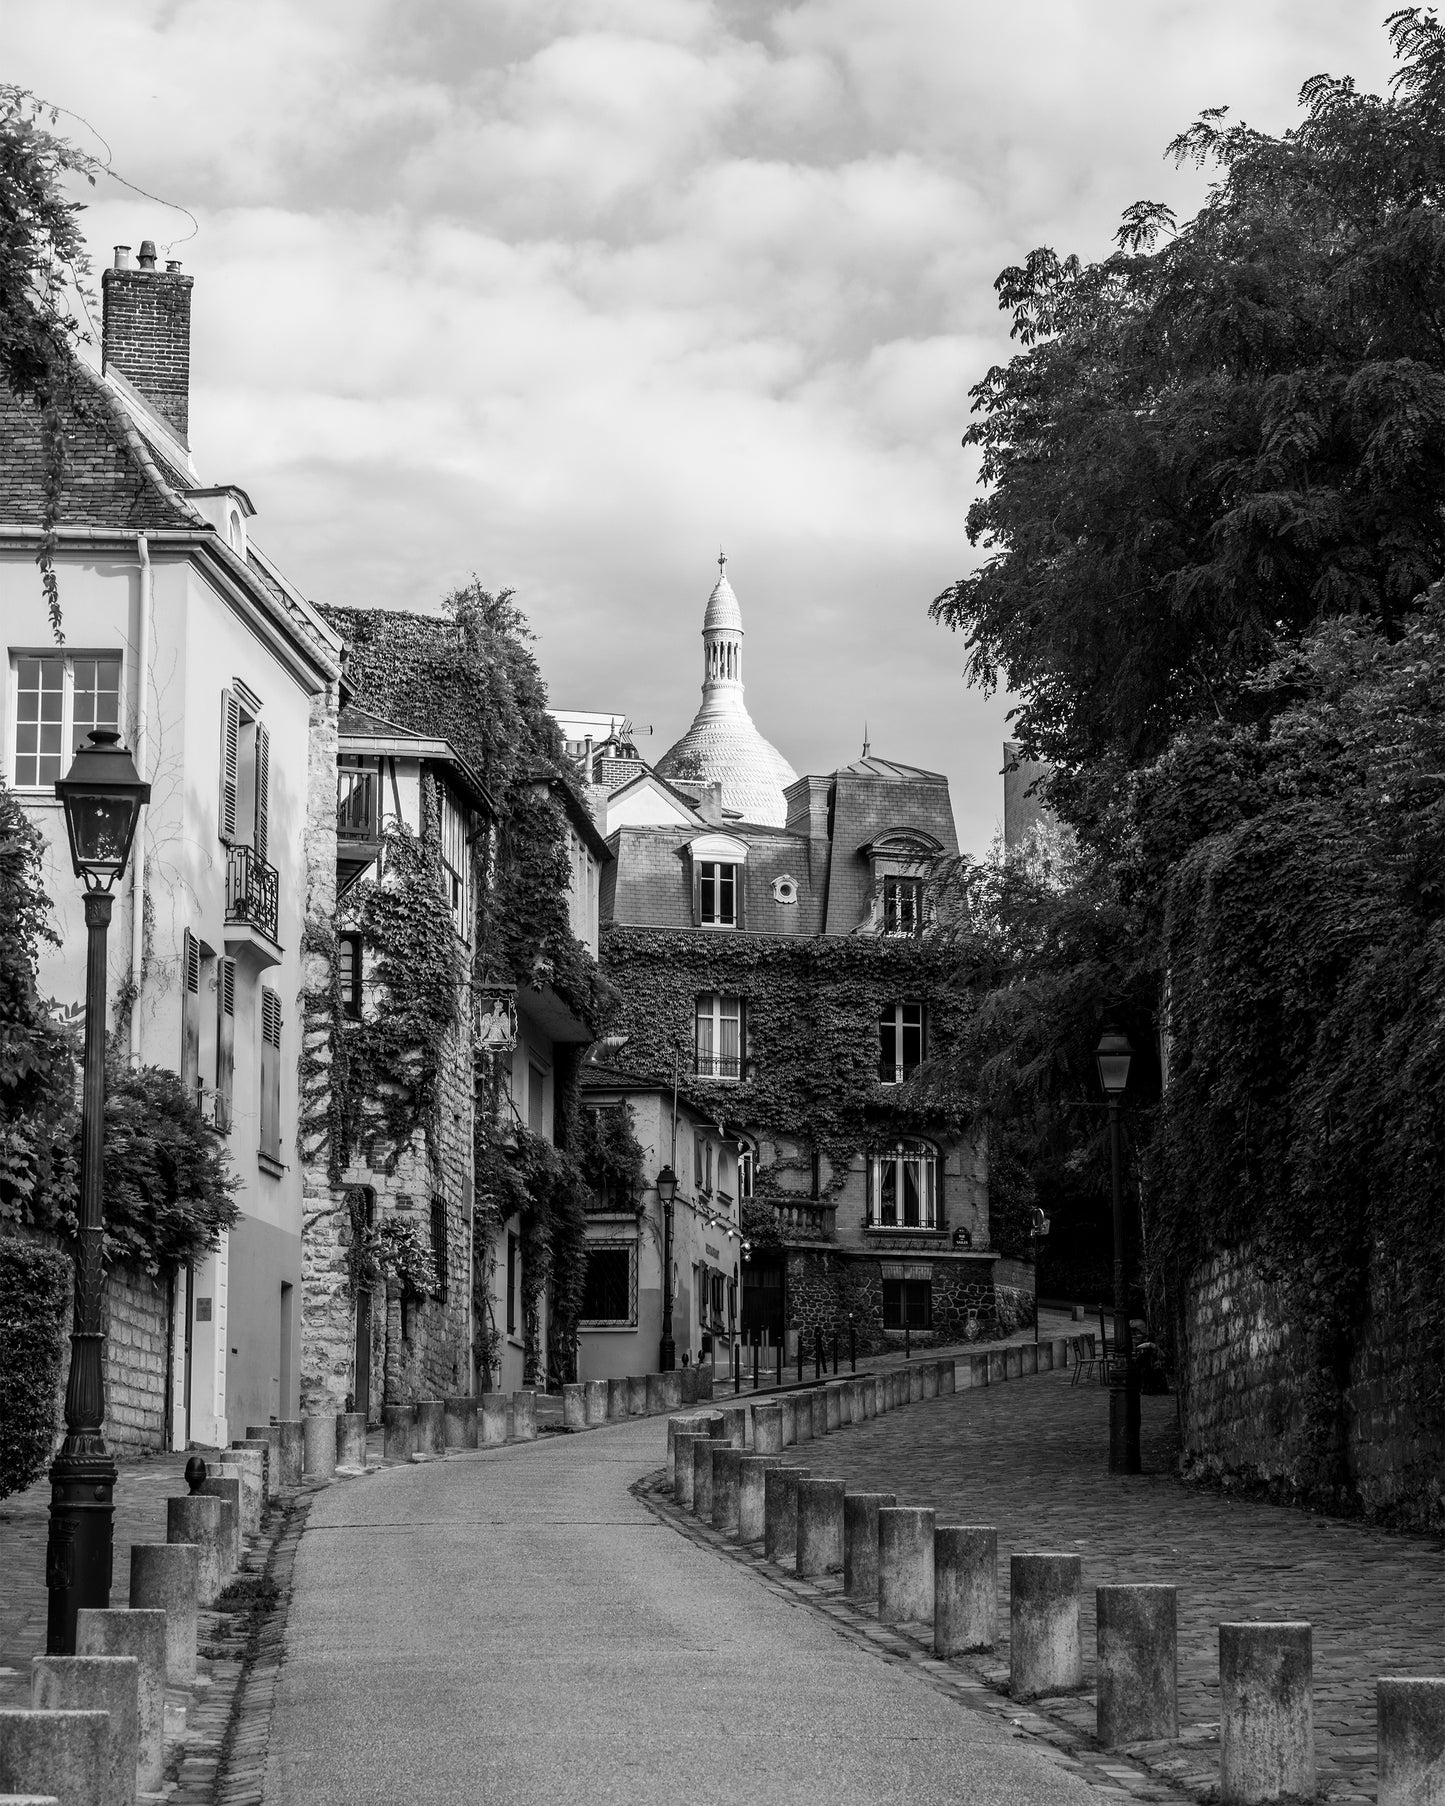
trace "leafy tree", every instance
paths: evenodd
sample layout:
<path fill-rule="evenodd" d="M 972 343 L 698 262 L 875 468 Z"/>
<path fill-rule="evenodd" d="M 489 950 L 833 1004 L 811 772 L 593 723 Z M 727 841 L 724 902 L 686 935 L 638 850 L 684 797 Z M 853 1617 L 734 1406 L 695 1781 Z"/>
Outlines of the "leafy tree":
<path fill-rule="evenodd" d="M 1242 683 L 1286 639 L 1335 614 L 1362 614 L 1394 634 L 1445 558 L 1445 33 L 1431 13 L 1410 7 L 1387 22 L 1398 65 L 1388 98 L 1359 93 L 1350 79 L 1316 76 L 1302 88 L 1303 122 L 1276 138 L 1209 112 L 1170 146 L 1176 160 L 1214 164 L 1221 173 L 1201 211 L 1176 232 L 1169 208 L 1144 201 L 1126 211 L 1114 255 L 1090 265 L 1041 247 L 995 285 L 1024 350 L 973 389 L 977 420 L 964 440 L 981 448 L 987 493 L 969 509 L 968 535 L 989 557 L 934 601 L 934 614 L 970 637 L 968 676 L 989 686 L 1002 677 L 1023 699 L 1016 729 L 1027 753 L 1066 767 L 1133 765 L 1157 756 L 1182 724 L 1258 706 Z"/>
<path fill-rule="evenodd" d="M 93 184 L 95 161 L 43 128 L 47 107 L 27 90 L 0 82 L 0 381 L 40 410 L 45 483 L 44 537 L 38 559 L 53 628 L 60 639 L 60 610 L 53 555 L 65 470 L 62 407 L 76 404 L 73 352 L 82 332 L 66 304 L 67 286 L 82 281 L 90 268 L 78 222 L 81 206 L 65 198 L 62 183 L 67 172 L 82 173 Z M 53 125 L 58 115 L 51 108 L 48 122 Z"/>

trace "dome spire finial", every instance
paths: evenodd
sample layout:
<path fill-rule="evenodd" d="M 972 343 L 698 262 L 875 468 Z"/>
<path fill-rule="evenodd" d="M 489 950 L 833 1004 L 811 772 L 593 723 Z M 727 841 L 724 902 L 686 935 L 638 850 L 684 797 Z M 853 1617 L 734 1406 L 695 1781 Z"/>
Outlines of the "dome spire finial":
<path fill-rule="evenodd" d="M 725 566 L 728 561 L 725 552 L 721 546 L 717 561 L 719 568 L 720 574 L 722 574 Z"/>

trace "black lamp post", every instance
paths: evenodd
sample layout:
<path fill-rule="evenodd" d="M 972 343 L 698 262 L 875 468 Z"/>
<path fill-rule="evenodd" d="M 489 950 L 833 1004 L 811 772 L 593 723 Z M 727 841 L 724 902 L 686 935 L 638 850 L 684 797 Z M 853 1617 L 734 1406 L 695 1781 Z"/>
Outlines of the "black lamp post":
<path fill-rule="evenodd" d="M 1129 1280 L 1122 1178 L 1121 1110 L 1133 1049 L 1126 1035 L 1116 1027 L 1105 1027 L 1096 1052 L 1100 1082 L 1108 1100 L 1112 1179 L 1114 1322 L 1115 1363 L 1110 1369 L 1110 1438 L 1109 1463 L 1110 1471 L 1133 1474 L 1141 1472 L 1139 1376 L 1134 1358 L 1129 1313 Z"/>
<path fill-rule="evenodd" d="M 665 1165 L 657 1174 L 655 1185 L 663 1213 L 664 1247 L 663 1327 L 660 1344 L 659 1371 L 669 1372 L 675 1369 L 676 1355 L 673 1327 L 674 1298 L 673 1293 L 673 1239 L 674 1205 L 678 1181 L 671 1165 Z"/>
<path fill-rule="evenodd" d="M 74 1323 L 65 1407 L 66 1437 L 50 1471 L 52 1490 L 45 1581 L 49 1591 L 47 1653 L 69 1655 L 75 1653 L 77 1612 L 83 1608 L 108 1609 L 112 1566 L 113 1489 L 117 1473 L 101 1433 L 105 1411 L 103 1353 L 105 1276 L 103 1262 L 102 1170 L 106 1009 L 106 939 L 112 911 L 112 887 L 124 872 L 141 808 L 151 797 L 118 733 L 97 728 L 77 752 L 68 774 L 54 785 L 64 809 L 74 869 L 85 885 L 84 910 L 88 937 L 81 1146 L 80 1224 L 76 1248 Z"/>

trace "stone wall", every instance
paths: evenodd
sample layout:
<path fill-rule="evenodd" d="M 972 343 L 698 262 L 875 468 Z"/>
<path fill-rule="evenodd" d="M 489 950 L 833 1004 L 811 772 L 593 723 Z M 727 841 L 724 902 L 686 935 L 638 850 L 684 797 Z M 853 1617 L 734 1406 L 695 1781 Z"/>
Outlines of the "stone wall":
<path fill-rule="evenodd" d="M 850 1316 L 859 1353 L 884 1352 L 903 1342 L 905 1332 L 884 1329 L 882 1260 L 829 1251 L 792 1250 L 786 1258 L 786 1306 L 788 1327 L 801 1333 L 805 1354 L 811 1349 L 814 1333 L 821 1332 L 829 1348 L 835 1332 L 846 1346 Z M 944 1260 L 932 1259 L 933 1330 L 912 1332 L 910 1341 L 919 1346 L 985 1340 L 1031 1320 L 1032 1298 L 1028 1295 L 1029 1314 L 1019 1319 L 1021 1293 L 995 1286 L 993 1259 Z M 896 1258 L 927 1259 L 916 1254 Z"/>
<path fill-rule="evenodd" d="M 167 1363 L 171 1292 L 166 1275 L 153 1277 L 138 1268 L 117 1263 L 107 1273 L 106 1399 L 105 1437 L 112 1451 L 120 1454 L 162 1450 L 166 1445 L 169 1378 Z"/>
<path fill-rule="evenodd" d="M 1328 1372 L 1283 1308 L 1278 1287 L 1264 1278 L 1254 1249 L 1218 1253 L 1197 1269 L 1187 1290 L 1180 1332 L 1179 1394 L 1185 1472 L 1225 1484 L 1265 1490 L 1277 1497 L 1350 1510 L 1409 1528 L 1439 1527 L 1445 1521 L 1445 1331 L 1439 1306 L 1408 1305 L 1403 1266 L 1381 1259 L 1370 1275 L 1366 1312 L 1341 1373 Z"/>

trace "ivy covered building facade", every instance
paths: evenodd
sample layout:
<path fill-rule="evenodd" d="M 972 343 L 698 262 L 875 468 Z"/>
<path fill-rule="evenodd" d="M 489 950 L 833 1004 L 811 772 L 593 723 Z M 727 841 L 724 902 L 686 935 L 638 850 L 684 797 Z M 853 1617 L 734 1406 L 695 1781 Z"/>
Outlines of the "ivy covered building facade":
<path fill-rule="evenodd" d="M 689 732 L 646 773 L 622 761 L 593 762 L 597 803 L 614 857 L 603 873 L 602 966 L 620 996 L 612 1026 L 627 1039 L 619 1058 L 634 1078 L 670 1092 L 674 1076 L 689 1108 L 721 1126 L 735 1154 L 743 1245 L 738 1333 L 769 1347 L 853 1332 L 861 1349 L 913 1340 L 968 1340 L 1028 1319 L 1034 1304 L 1021 1272 L 990 1249 L 987 1140 L 981 1127 L 912 1080 L 928 1060 L 950 1049 L 972 1004 L 934 919 L 931 867 L 958 849 L 947 782 L 941 775 L 870 754 L 825 774 L 797 777 L 750 721 L 743 699 L 743 624 L 737 598 L 722 571 L 705 612 L 703 703 Z"/>

